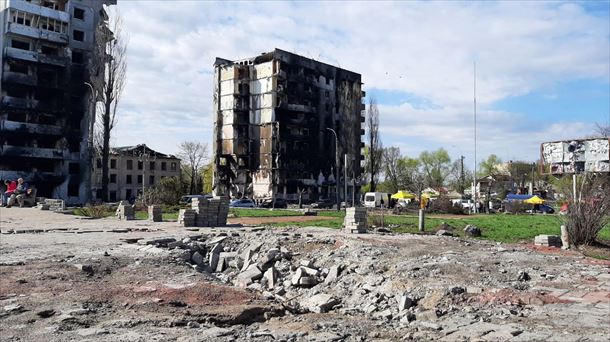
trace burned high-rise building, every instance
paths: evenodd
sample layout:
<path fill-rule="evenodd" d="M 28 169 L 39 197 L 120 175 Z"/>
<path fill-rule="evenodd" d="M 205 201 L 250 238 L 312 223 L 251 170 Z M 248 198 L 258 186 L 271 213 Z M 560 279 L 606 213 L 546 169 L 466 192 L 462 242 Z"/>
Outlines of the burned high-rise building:
<path fill-rule="evenodd" d="M 361 176 L 362 141 L 364 118 L 364 108 L 361 75 L 350 71 L 281 50 L 276 50 L 243 60 L 233 61 L 217 58 L 215 64 L 214 109 L 214 159 L 215 165 L 214 192 L 239 197 L 267 198 L 272 197 L 297 200 L 300 194 L 304 200 L 315 200 L 322 197 L 334 199 L 337 189 L 343 198 L 345 177 L 347 173 L 348 199 L 352 197 L 352 189 L 359 191 L 358 183 L 352 188 L 352 181 Z M 338 152 L 335 148 L 335 136 L 333 130 L 337 134 Z"/>
<path fill-rule="evenodd" d="M 60 198 L 70 203 L 83 203 L 89 198 L 91 190 L 91 158 L 90 133 L 92 125 L 93 91 L 94 75 L 89 75 L 96 43 L 96 30 L 100 24 L 105 24 L 108 18 L 103 6 L 116 4 L 116 0 L 0 0 L 0 179 L 14 179 L 21 177 L 37 188 L 37 196 Z"/>

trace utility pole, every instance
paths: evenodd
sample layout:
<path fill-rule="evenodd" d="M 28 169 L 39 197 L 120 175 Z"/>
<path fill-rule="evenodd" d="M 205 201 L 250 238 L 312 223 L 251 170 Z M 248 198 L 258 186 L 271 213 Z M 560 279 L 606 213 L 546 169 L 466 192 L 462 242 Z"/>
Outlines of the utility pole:
<path fill-rule="evenodd" d="M 460 185 L 459 189 L 461 194 L 463 195 L 464 193 L 465 176 L 464 171 L 464 161 L 465 157 L 461 155 L 460 160 Z"/>
<path fill-rule="evenodd" d="M 473 96 L 474 114 L 474 161 L 473 159 L 474 166 L 473 189 L 473 210 L 476 215 L 477 211 L 477 154 L 477 126 L 476 121 L 477 117 L 476 104 L 476 61 L 474 61 L 474 86 L 473 90 L 474 98 Z"/>

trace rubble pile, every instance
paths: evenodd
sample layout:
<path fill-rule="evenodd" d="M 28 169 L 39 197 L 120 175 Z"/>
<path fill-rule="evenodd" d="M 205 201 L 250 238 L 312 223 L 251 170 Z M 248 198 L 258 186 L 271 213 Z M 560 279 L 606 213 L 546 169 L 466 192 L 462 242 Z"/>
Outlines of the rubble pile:
<path fill-rule="evenodd" d="M 466 303 L 471 297 L 481 295 L 488 286 L 512 286 L 516 289 L 524 286 L 524 276 L 508 277 L 509 282 L 503 285 L 491 279 L 476 284 L 470 283 L 465 279 L 462 283 L 436 281 L 434 286 L 417 280 L 441 277 L 449 268 L 457 267 L 480 273 L 480 267 L 450 251 L 439 256 L 426 255 L 392 262 L 377 262 L 389 255 L 399 255 L 398 247 L 386 246 L 382 249 L 374 248 L 352 240 L 342 240 L 340 244 L 334 237 L 304 237 L 300 234 L 275 234 L 270 230 L 247 235 L 247 239 L 238 232 L 195 235 L 178 240 L 170 241 L 164 240 L 162 246 L 169 248 L 176 259 L 189 265 L 198 271 L 212 275 L 222 282 L 261 293 L 264 298 L 280 302 L 291 313 L 322 313 L 333 311 L 349 316 L 362 315 L 375 320 L 393 321 L 397 324 L 409 324 L 414 321 L 427 322 L 436 321 L 438 317 L 451 314 L 462 314 L 456 303 Z M 309 245 L 317 246 L 310 252 L 302 252 Z"/>

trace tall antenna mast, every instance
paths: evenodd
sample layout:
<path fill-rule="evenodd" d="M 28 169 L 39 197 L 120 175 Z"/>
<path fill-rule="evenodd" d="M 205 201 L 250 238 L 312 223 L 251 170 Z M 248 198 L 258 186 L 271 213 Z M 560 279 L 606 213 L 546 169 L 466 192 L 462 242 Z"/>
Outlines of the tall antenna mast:
<path fill-rule="evenodd" d="M 477 152 L 477 119 L 476 96 L 476 61 L 477 60 L 473 61 L 474 71 L 474 85 L 473 94 L 474 116 L 474 166 L 473 189 L 473 196 L 474 202 L 473 200 L 474 211 L 475 215 L 478 211 L 477 208 Z"/>

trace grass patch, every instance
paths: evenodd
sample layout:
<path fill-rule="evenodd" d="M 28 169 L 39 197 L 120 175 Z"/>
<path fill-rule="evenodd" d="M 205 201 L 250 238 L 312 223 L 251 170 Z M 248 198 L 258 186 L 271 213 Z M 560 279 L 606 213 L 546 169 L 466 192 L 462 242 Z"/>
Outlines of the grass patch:
<path fill-rule="evenodd" d="M 251 209 L 243 208 L 231 208 L 229 212 L 233 214 L 235 218 L 236 217 L 270 217 L 293 216 L 303 216 L 302 212 L 280 209 L 276 209 L 272 210 L 268 209 L 259 209 L 255 208 Z"/>
<path fill-rule="evenodd" d="M 288 226 L 293 227 L 321 227 L 339 229 L 343 226 L 343 218 L 337 218 L 335 219 L 331 219 L 315 220 L 300 222 L 288 222 L 270 223 L 269 225 L 276 227 L 284 227 Z"/>

